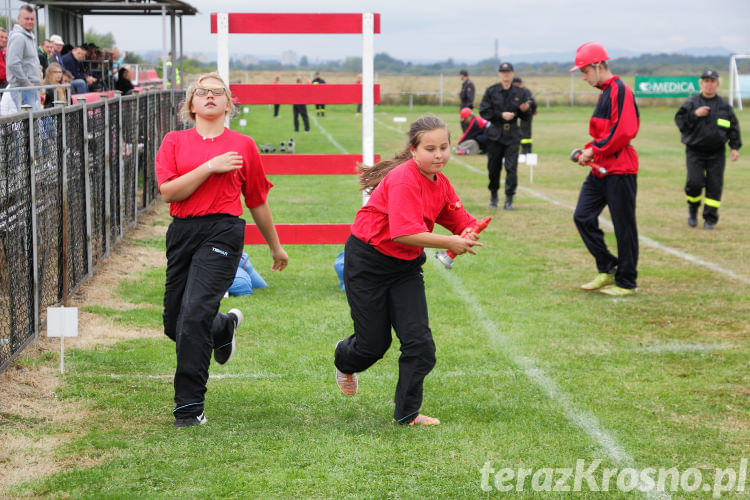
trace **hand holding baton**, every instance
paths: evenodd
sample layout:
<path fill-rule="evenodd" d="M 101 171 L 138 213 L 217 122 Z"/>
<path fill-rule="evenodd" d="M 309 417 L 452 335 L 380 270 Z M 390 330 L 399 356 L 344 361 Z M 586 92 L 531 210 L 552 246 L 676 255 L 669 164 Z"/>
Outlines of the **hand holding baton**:
<path fill-rule="evenodd" d="M 442 250 L 435 253 L 435 257 L 444 265 L 446 269 L 452 269 L 454 260 L 456 254 L 450 250 Z M 486 217 L 477 222 L 477 224 L 468 228 L 462 235 L 463 238 L 467 238 L 471 234 L 478 234 L 486 228 L 492 219 L 492 217 Z"/>
<path fill-rule="evenodd" d="M 583 152 L 582 150 L 577 148 L 572 151 L 570 156 L 571 162 L 578 163 L 580 157 Z M 587 164 L 596 168 L 598 173 L 605 176 L 607 172 L 606 168 L 605 168 L 596 164 L 591 161 L 590 160 Z"/>

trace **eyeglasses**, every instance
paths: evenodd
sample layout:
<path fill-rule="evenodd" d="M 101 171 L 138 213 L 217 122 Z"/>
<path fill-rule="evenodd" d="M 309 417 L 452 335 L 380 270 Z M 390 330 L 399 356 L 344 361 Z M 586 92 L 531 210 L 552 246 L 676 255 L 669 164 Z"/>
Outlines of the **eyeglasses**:
<path fill-rule="evenodd" d="M 210 93 L 216 97 L 224 96 L 226 93 L 226 88 L 205 88 L 199 87 L 194 90 L 194 95 L 201 97 L 205 97 Z"/>

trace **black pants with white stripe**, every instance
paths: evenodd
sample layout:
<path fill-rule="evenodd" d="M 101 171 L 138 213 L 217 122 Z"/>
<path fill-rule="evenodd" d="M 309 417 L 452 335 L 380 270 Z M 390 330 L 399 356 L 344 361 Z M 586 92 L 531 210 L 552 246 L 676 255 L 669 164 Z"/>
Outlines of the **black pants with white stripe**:
<path fill-rule="evenodd" d="M 423 396 L 423 380 L 435 365 L 435 346 L 429 326 L 427 307 L 422 270 L 426 258 L 424 253 L 414 260 L 409 261 L 386 256 L 354 236 L 350 236 L 345 248 L 344 283 L 354 325 L 354 334 L 342 341 L 336 348 L 334 363 L 339 370 L 345 373 L 357 373 L 365 370 L 382 358 L 391 345 L 391 326 L 401 342 L 401 355 L 399 359 L 399 376 L 395 394 L 395 405 L 394 418 L 400 422 L 409 422 L 419 414 Z"/>
<path fill-rule="evenodd" d="M 633 174 L 614 174 L 599 178 L 590 173 L 582 185 L 574 215 L 575 224 L 588 250 L 595 257 L 598 273 L 608 273 L 615 269 L 615 284 L 621 288 L 636 289 L 637 267 L 639 247 L 636 217 L 637 176 Z M 618 256 L 612 255 L 606 245 L 603 232 L 599 227 L 598 218 L 605 206 L 609 207 L 617 242 Z"/>
<path fill-rule="evenodd" d="M 174 381 L 176 407 L 173 413 L 176 419 L 200 415 L 203 410 L 209 366 L 215 337 L 222 340 L 234 326 L 228 316 L 218 312 L 221 300 L 233 281 L 243 249 L 245 221 L 234 216 L 220 214 L 191 218 L 174 218 L 168 229 L 166 237 L 166 248 L 167 262 L 163 317 L 165 334 L 176 342 L 177 363 Z"/>

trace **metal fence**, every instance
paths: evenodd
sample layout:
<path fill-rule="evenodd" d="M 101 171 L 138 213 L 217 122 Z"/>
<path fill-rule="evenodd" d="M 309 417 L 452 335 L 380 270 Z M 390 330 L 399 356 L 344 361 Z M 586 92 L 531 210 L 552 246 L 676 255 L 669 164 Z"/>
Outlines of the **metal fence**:
<path fill-rule="evenodd" d="M 121 239 L 126 229 L 136 223 L 139 211 L 153 203 L 157 194 L 154 164 L 156 152 L 165 134 L 181 126 L 177 113 L 183 93 L 176 91 L 151 91 L 145 93 L 0 117 L 0 372 L 27 346 L 38 338 L 40 326 L 45 324 L 47 307 L 63 304 L 83 281 L 92 275 L 98 263 L 108 255 L 113 245 Z"/>

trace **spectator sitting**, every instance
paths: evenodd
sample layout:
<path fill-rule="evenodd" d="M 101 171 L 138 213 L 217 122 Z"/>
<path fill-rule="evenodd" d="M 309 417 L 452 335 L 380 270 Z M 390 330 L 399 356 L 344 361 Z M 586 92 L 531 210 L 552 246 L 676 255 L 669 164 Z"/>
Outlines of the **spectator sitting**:
<path fill-rule="evenodd" d="M 52 46 L 52 52 L 48 58 L 50 63 L 56 62 L 62 66 L 62 50 L 64 46 L 63 40 L 60 35 L 52 35 L 50 38 L 50 42 Z"/>
<path fill-rule="evenodd" d="M 46 71 L 49 63 L 49 52 L 51 49 L 51 44 L 49 40 L 45 39 L 41 43 L 38 48 L 38 53 L 39 63 L 42 69 L 42 75 L 46 75 Z"/>
<path fill-rule="evenodd" d="M 486 137 L 485 132 L 491 126 L 490 122 L 478 116 L 474 116 L 470 108 L 466 107 L 460 110 L 462 125 L 466 125 L 465 132 L 458 141 L 454 150 L 456 154 L 461 155 L 476 154 L 479 152 L 484 153 L 486 145 Z"/>
<path fill-rule="evenodd" d="M 89 83 L 89 91 L 98 91 L 107 90 L 104 78 L 106 75 L 103 69 L 104 61 L 103 54 L 99 47 L 92 43 L 90 43 L 83 46 L 86 52 L 84 67 L 91 76 L 95 78 L 95 83 Z"/>
<path fill-rule="evenodd" d="M 134 88 L 130 79 L 130 72 L 128 66 L 122 66 L 118 71 L 118 76 L 117 80 L 115 84 L 115 89 L 120 91 L 124 95 L 131 95 Z"/>
<path fill-rule="evenodd" d="M 89 86 L 97 82 L 93 76 L 84 74 L 82 63 L 86 56 L 86 52 L 81 46 L 76 46 L 68 53 L 63 56 L 63 68 L 68 71 L 73 75 L 73 79 L 71 83 L 74 94 L 83 94 L 89 92 Z"/>
<path fill-rule="evenodd" d="M 51 85 L 62 84 L 63 76 L 63 70 L 60 64 L 52 62 L 49 65 L 45 75 L 44 85 Z M 61 87 L 54 89 L 45 89 L 45 95 L 44 108 L 49 108 L 53 107 L 55 101 L 59 101 L 66 102 L 66 89 Z"/>
<path fill-rule="evenodd" d="M 61 57 L 67 54 L 72 51 L 74 47 L 72 44 L 68 43 L 67 43 L 63 45 L 63 46 L 60 53 Z"/>
<path fill-rule="evenodd" d="M 36 20 L 34 9 L 27 5 L 22 5 L 19 10 L 18 17 L 18 24 L 14 25 L 13 29 L 10 34 L 6 54 L 6 70 L 9 87 L 27 87 L 37 85 L 41 82 L 41 74 L 33 30 Z M 20 91 L 21 105 L 30 105 L 35 109 L 41 109 L 39 92 L 35 90 Z"/>

